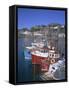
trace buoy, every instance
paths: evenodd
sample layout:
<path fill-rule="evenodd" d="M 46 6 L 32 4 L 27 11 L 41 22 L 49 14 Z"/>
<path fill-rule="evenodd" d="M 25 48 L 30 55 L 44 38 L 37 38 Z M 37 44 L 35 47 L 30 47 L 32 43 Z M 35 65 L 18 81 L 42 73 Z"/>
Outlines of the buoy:
<path fill-rule="evenodd" d="M 51 62 L 51 64 L 55 63 L 55 59 L 52 59 Z"/>

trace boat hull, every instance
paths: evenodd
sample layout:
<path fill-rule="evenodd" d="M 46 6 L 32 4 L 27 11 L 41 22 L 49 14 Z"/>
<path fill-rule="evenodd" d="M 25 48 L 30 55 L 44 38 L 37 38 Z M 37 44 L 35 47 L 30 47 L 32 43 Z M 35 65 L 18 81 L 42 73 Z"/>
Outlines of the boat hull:
<path fill-rule="evenodd" d="M 48 57 L 44 57 L 33 55 L 32 56 L 32 64 L 39 65 L 40 65 L 40 71 L 43 71 L 44 72 L 49 70 L 49 66 L 50 64 L 48 60 Z M 36 68 L 36 67 L 35 66 L 35 68 Z"/>

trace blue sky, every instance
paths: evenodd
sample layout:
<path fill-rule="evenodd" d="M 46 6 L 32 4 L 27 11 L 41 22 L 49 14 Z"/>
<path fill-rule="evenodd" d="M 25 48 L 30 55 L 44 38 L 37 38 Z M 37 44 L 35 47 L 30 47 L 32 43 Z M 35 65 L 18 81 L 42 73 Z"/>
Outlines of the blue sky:
<path fill-rule="evenodd" d="M 30 29 L 32 26 L 39 25 L 47 25 L 51 23 L 54 23 L 65 24 L 65 12 L 63 11 L 56 10 L 58 11 L 54 10 L 50 10 L 38 9 L 32 9 L 22 8 L 18 8 L 18 29 L 21 29 L 26 27 Z"/>

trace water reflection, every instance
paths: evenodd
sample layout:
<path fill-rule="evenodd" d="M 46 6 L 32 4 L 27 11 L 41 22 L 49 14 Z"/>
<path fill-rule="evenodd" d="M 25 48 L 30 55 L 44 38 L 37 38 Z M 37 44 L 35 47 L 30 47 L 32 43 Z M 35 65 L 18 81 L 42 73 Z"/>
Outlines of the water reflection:
<path fill-rule="evenodd" d="M 17 81 L 20 82 L 21 82 L 25 81 L 23 82 L 27 81 L 40 80 L 39 75 L 39 74 L 34 73 L 33 70 L 34 67 L 33 67 L 31 59 L 31 55 L 29 51 L 29 49 L 28 51 L 25 47 L 24 49 L 24 43 L 23 38 L 19 38 L 18 41 L 18 77 Z"/>

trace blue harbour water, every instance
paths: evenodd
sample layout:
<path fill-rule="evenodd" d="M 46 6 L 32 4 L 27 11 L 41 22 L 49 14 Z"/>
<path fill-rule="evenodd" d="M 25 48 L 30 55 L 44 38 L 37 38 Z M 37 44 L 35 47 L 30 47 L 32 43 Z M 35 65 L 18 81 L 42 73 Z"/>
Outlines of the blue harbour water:
<path fill-rule="evenodd" d="M 33 72 L 32 69 L 32 65 L 31 54 L 29 50 L 24 47 L 24 42 L 23 38 L 19 38 L 18 41 L 18 76 L 17 81 L 20 82 L 31 81 L 36 80 L 40 80 L 40 79 L 39 75 L 35 75 L 31 72 Z"/>
<path fill-rule="evenodd" d="M 18 81 L 22 82 L 25 81 L 31 81 L 32 79 L 32 64 L 31 59 L 28 55 L 26 51 L 24 51 L 24 43 L 22 38 L 18 39 Z M 27 55 L 27 56 L 26 57 L 26 55 Z"/>

